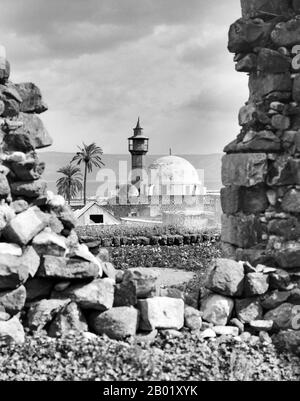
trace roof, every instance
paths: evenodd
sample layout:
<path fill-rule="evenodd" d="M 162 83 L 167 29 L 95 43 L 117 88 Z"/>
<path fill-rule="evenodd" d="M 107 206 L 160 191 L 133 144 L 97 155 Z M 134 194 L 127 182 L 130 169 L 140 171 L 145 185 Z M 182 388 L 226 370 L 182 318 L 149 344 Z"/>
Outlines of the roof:
<path fill-rule="evenodd" d="M 95 205 L 96 205 L 101 209 L 102 209 L 114 219 L 117 221 L 119 221 L 120 220 L 116 217 L 102 205 L 95 201 L 92 201 L 88 203 L 81 209 L 74 211 L 74 214 L 75 218 L 79 219 L 82 215 L 86 213 L 89 209 Z"/>

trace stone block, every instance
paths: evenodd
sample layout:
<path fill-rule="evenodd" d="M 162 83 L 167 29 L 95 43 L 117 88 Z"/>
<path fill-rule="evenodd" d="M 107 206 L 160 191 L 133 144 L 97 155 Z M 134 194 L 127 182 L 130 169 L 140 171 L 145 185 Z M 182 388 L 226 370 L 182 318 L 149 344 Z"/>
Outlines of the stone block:
<path fill-rule="evenodd" d="M 53 320 L 53 319 L 58 312 L 70 302 L 70 300 L 64 300 L 53 299 L 49 300 L 43 300 L 33 303 L 30 307 L 28 311 L 27 317 L 27 321 L 28 327 L 32 330 L 39 330 L 45 328 L 46 324 Z"/>
<path fill-rule="evenodd" d="M 88 284 L 79 284 L 74 286 L 68 287 L 65 291 L 61 292 L 56 292 L 58 291 L 52 293 L 52 298 L 63 299 L 70 299 L 84 309 L 92 309 L 100 311 L 105 311 L 113 307 L 114 297 L 114 289 L 115 281 L 108 278 L 94 280 Z"/>
<path fill-rule="evenodd" d="M 95 332 L 99 335 L 105 334 L 110 338 L 118 340 L 124 340 L 126 337 L 135 336 L 138 328 L 139 322 L 139 311 L 132 307 L 117 307 L 103 313 L 96 312 L 91 314 L 89 321 L 90 325 Z"/>
<path fill-rule="evenodd" d="M 16 197 L 35 198 L 41 197 L 42 196 L 46 194 L 47 184 L 48 183 L 44 180 L 40 179 L 36 180 L 26 182 L 20 181 L 19 181 L 11 183 L 11 190 L 12 194 Z"/>
<path fill-rule="evenodd" d="M 0 321 L 0 343 L 4 342 L 5 344 L 9 345 L 13 343 L 19 344 L 23 344 L 25 341 L 25 334 L 24 329 L 22 325 L 17 317 L 13 317 L 13 318 L 7 321 Z"/>
<path fill-rule="evenodd" d="M 24 134 L 28 136 L 36 149 L 44 148 L 52 145 L 53 141 L 45 127 L 42 121 L 36 114 L 20 113 L 18 120 L 24 124 L 21 127 L 15 131 L 15 135 Z"/>
<path fill-rule="evenodd" d="M 39 88 L 35 84 L 30 82 L 22 83 L 15 85 L 22 99 L 22 102 L 20 108 L 21 112 L 28 113 L 36 113 L 38 114 L 47 111 L 48 107 L 43 101 L 41 92 Z"/>
<path fill-rule="evenodd" d="M 180 330 L 184 325 L 184 301 L 181 299 L 162 297 L 153 297 L 155 298 L 144 299 L 138 300 L 138 308 L 140 312 L 141 319 L 139 329 L 146 331 L 151 331 L 155 329 L 173 329 Z"/>
<path fill-rule="evenodd" d="M 203 312 L 203 320 L 204 320 L 215 325 L 219 325 L 223 326 L 227 324 L 231 318 L 234 306 L 234 301 L 230 298 L 215 294 L 212 294 L 202 300 L 201 305 L 201 312 Z"/>
<path fill-rule="evenodd" d="M 32 207 L 13 218 L 6 227 L 3 236 L 9 241 L 14 242 L 20 245 L 26 245 L 38 234 L 46 227 L 48 222 L 47 215 L 40 211 L 39 207 Z"/>
<path fill-rule="evenodd" d="M 38 277 L 58 279 L 64 280 L 85 279 L 98 278 L 99 270 L 98 266 L 92 263 L 77 259 L 69 259 L 69 258 L 45 255 L 42 262 L 37 275 Z"/>
<path fill-rule="evenodd" d="M 283 55 L 277 51 L 267 48 L 262 48 L 258 54 L 257 63 L 257 67 L 258 71 L 270 73 L 284 73 L 289 71 L 291 63 L 289 58 Z"/>
<path fill-rule="evenodd" d="M 230 26 L 229 33 L 228 50 L 233 53 L 250 53 L 256 47 L 265 47 L 269 40 L 269 37 L 272 30 L 272 24 L 263 22 L 256 23 L 250 20 L 240 19 L 234 23 Z"/>
<path fill-rule="evenodd" d="M 286 73 L 275 74 L 269 73 L 251 73 L 249 78 L 250 102 L 260 101 L 265 98 L 270 97 L 272 98 L 269 100 L 286 100 L 285 95 L 281 97 L 280 93 L 288 93 L 290 98 L 293 88 L 293 83 L 290 72 Z M 273 95 L 277 92 L 277 96 Z"/>
<path fill-rule="evenodd" d="M 238 297 L 242 295 L 244 290 L 244 269 L 243 264 L 229 259 L 215 259 L 212 263 L 209 271 L 209 275 L 206 282 L 206 287 L 211 291 L 221 295 L 232 297 Z"/>
<path fill-rule="evenodd" d="M 24 286 L 21 286 L 17 288 L 18 289 L 2 292 L 0 292 L 0 308 L 3 307 L 5 311 L 6 312 L 11 315 L 15 315 L 20 312 L 23 308 L 25 304 L 26 298 L 26 290 Z"/>
<path fill-rule="evenodd" d="M 260 153 L 251 153 L 249 154 L 231 154 L 223 156 L 222 163 L 222 181 L 223 185 L 228 186 L 243 186 L 247 187 L 254 186 L 261 183 L 264 183 L 267 175 L 268 169 L 267 158 L 266 154 Z"/>
<path fill-rule="evenodd" d="M 263 316 L 263 311 L 259 298 L 245 298 L 247 299 L 236 300 L 235 303 L 235 309 L 237 318 L 244 324 L 248 324 L 252 321 L 257 320 L 261 320 Z"/>
<path fill-rule="evenodd" d="M 266 320 L 273 321 L 275 326 L 276 327 L 282 330 L 287 329 L 293 329 L 293 322 L 295 318 L 299 313 L 295 305 L 289 303 L 285 303 L 274 309 L 268 312 L 264 315 L 264 320 Z"/>
<path fill-rule="evenodd" d="M 85 318 L 82 312 L 76 303 L 71 302 L 60 310 L 52 322 L 48 330 L 48 335 L 51 337 L 60 337 L 65 336 L 71 333 L 75 333 L 86 332 L 88 331 L 88 326 Z"/>
<path fill-rule="evenodd" d="M 276 25 L 274 29 L 271 33 L 271 38 L 274 44 L 278 47 L 291 47 L 295 45 L 299 44 L 300 26 L 300 20 L 296 18 L 288 20 L 287 22 L 282 22 Z"/>
<path fill-rule="evenodd" d="M 51 229 L 47 228 L 41 232 L 33 238 L 32 245 L 37 253 L 42 256 L 43 255 L 60 256 L 64 256 L 67 248 L 66 243 L 65 237 L 54 233 Z"/>
<path fill-rule="evenodd" d="M 240 214 L 234 216 L 222 215 L 222 241 L 241 248 L 250 248 L 260 243 L 262 238 L 262 227 L 259 218 L 254 215 L 246 215 Z"/>
<path fill-rule="evenodd" d="M 245 296 L 248 297 L 256 296 L 265 294 L 269 289 L 269 276 L 261 273 L 250 273 L 246 275 L 245 280 Z"/>
<path fill-rule="evenodd" d="M 4 254 L 0 255 L 0 290 L 14 289 L 27 281 L 28 278 L 34 276 L 38 268 L 40 263 L 40 259 L 32 247 L 28 247 L 21 257 L 9 255 Z"/>

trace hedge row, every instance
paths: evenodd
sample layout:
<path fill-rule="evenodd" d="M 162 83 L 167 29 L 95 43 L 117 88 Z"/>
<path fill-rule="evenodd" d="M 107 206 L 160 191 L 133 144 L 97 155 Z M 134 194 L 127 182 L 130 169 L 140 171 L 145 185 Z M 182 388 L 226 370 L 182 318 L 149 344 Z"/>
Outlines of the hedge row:
<path fill-rule="evenodd" d="M 185 245 L 198 244 L 209 241 L 216 242 L 220 240 L 220 234 L 196 234 L 174 235 L 150 236 L 152 237 L 140 236 L 133 237 L 125 236 L 121 236 L 105 237 L 101 238 L 92 236 L 81 235 L 79 234 L 80 242 L 88 244 L 90 248 L 99 246 L 106 247 L 136 246 L 181 246 Z"/>

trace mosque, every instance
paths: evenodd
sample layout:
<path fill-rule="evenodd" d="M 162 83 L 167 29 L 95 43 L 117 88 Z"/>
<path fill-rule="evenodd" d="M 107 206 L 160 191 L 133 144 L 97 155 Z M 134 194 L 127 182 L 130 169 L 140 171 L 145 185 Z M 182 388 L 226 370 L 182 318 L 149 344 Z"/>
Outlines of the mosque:
<path fill-rule="evenodd" d="M 131 172 L 128 183 L 118 186 L 115 192 L 111 198 L 107 200 L 105 208 L 118 218 L 128 218 L 132 217 L 148 219 L 155 219 L 162 220 L 162 215 L 173 214 L 197 215 L 204 210 L 204 196 L 206 192 L 204 185 L 204 172 L 201 178 L 192 164 L 183 158 L 171 154 L 160 158 L 153 162 L 150 166 L 146 166 L 146 158 L 149 148 L 149 137 L 145 136 L 140 123 L 140 119 L 138 119 L 136 126 L 133 130 L 133 135 L 128 140 L 131 157 Z"/>

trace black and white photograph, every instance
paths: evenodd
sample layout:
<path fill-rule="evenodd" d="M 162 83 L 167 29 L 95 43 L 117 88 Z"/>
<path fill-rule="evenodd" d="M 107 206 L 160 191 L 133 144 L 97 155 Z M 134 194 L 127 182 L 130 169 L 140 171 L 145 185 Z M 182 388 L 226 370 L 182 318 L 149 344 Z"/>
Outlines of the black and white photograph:
<path fill-rule="evenodd" d="M 89 396 L 93 400 L 100 398 L 177 397 L 204 398 L 202 382 L 300 382 L 300 0 L 0 0 L 0 382 L 97 382 Z M 41 392 L 23 391 L 23 397 L 41 396 Z"/>

